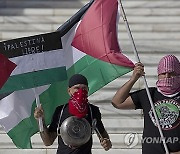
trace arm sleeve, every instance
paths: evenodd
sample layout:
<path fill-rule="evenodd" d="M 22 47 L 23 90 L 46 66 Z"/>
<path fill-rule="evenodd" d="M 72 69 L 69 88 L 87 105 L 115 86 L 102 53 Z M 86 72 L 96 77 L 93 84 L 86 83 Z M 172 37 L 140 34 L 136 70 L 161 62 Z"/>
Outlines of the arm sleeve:
<path fill-rule="evenodd" d="M 101 117 L 101 115 L 100 111 L 98 107 L 94 106 L 93 109 L 92 113 L 93 111 L 93 119 L 94 117 L 97 121 L 97 122 L 96 126 L 100 133 L 103 133 L 105 130 Z"/>
<path fill-rule="evenodd" d="M 140 90 L 130 93 L 131 99 L 132 97 L 133 102 L 135 105 L 135 109 L 142 109 L 146 106 L 143 105 L 147 102 L 149 102 L 148 96 L 146 90 L 147 89 L 144 89 Z M 155 91 L 156 91 L 156 88 L 154 87 L 150 87 L 149 90 L 151 96 L 153 101 L 154 101 L 153 99 Z"/>
<path fill-rule="evenodd" d="M 135 109 L 142 109 L 141 101 L 140 100 L 141 92 L 140 91 L 137 91 L 130 93 L 131 99 L 132 97 L 133 102 L 135 105 Z"/>

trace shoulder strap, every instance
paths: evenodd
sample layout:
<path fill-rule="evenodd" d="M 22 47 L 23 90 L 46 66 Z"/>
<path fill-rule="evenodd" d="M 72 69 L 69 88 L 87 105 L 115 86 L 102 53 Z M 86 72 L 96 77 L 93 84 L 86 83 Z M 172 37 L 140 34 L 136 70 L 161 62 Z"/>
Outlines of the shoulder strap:
<path fill-rule="evenodd" d="M 91 105 L 90 104 L 88 105 L 89 107 L 91 118 L 91 123 L 93 121 L 93 117 Z"/>
<path fill-rule="evenodd" d="M 64 109 L 66 105 L 67 104 L 63 105 L 61 112 L 59 116 L 59 119 L 57 127 L 57 135 L 60 136 L 60 125 L 61 119 Z"/>

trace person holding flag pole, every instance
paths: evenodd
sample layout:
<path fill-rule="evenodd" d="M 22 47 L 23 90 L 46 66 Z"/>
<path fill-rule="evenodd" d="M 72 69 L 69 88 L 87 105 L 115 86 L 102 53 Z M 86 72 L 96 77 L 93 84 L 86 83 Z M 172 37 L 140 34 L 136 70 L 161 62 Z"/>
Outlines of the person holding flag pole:
<path fill-rule="evenodd" d="M 132 44 L 136 59 L 139 62 L 135 66 L 132 76 L 129 81 L 128 81 L 117 91 L 112 100 L 112 103 L 115 108 L 122 109 L 143 109 L 144 115 L 144 127 L 142 149 L 142 153 L 145 154 L 165 154 L 163 153 L 170 154 L 180 154 L 180 145 L 179 141 L 180 135 L 180 127 L 179 122 L 180 124 L 179 118 L 180 118 L 179 114 L 180 110 L 180 63 L 178 59 L 173 55 L 168 55 L 162 58 L 159 63 L 158 68 L 158 75 L 157 88 L 148 88 L 147 82 L 145 76 L 144 67 L 139 58 L 134 41 L 132 36 L 122 4 L 121 0 L 120 0 L 122 15 Z M 129 92 L 135 83 L 142 76 L 145 84 L 145 89 L 131 93 Z M 145 138 L 152 138 L 150 139 L 158 138 L 161 143 L 147 143 Z M 150 102 L 150 105 L 147 103 Z"/>

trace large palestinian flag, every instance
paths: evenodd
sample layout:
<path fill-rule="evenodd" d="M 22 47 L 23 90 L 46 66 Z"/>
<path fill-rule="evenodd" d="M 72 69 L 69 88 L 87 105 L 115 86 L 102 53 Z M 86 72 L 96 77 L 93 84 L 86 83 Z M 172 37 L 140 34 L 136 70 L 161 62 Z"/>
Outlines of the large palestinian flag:
<path fill-rule="evenodd" d="M 115 79 L 131 71 L 134 65 L 130 60 L 123 55 L 119 47 L 117 37 L 117 24 L 118 4 L 118 0 L 95 0 L 92 5 L 90 3 L 84 7 L 68 21 L 58 29 L 61 33 L 65 33 L 61 39 L 62 41 L 62 46 L 64 54 L 65 64 L 67 72 L 67 80 L 54 83 L 49 86 L 37 88 L 38 94 L 40 94 L 40 100 L 45 111 L 45 119 L 47 124 L 49 124 L 53 113 L 56 107 L 59 105 L 67 103 L 69 97 L 67 92 L 68 80 L 73 74 L 78 73 L 82 74 L 87 77 L 89 85 L 89 96 L 93 93 Z M 12 139 L 16 146 L 22 148 L 30 148 L 31 146 L 30 137 L 38 131 L 37 123 L 33 116 L 35 105 L 33 101 L 35 97 L 33 90 L 29 89 L 30 90 L 22 90 L 13 93 L 1 100 L 0 105 L 0 113 L 3 113 L 0 119 L 0 123 L 5 129 L 8 134 Z M 97 27 L 97 31 L 91 31 Z M 90 34 L 86 33 L 91 30 Z M 8 109 L 5 105 L 10 106 Z M 86 39 L 84 39 L 84 35 L 86 35 Z M 85 22 L 88 20 L 92 22 Z M 84 27 L 88 29 L 83 30 Z M 87 9 L 86 15 L 84 14 Z M 106 10 L 109 13 L 105 13 Z M 93 36 L 93 39 L 89 38 Z M 77 44 L 78 41 L 81 44 Z M 81 21 L 81 16 L 83 16 Z"/>

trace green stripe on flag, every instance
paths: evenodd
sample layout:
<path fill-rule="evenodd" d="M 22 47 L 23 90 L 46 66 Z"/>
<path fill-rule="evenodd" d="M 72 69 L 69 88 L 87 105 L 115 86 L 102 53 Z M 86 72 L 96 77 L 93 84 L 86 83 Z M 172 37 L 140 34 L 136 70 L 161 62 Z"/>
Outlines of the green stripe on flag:
<path fill-rule="evenodd" d="M 73 74 L 78 73 L 85 75 L 88 79 L 90 91 L 89 90 L 89 95 L 90 95 L 107 84 L 120 76 L 121 76 L 131 71 L 131 69 L 129 68 L 119 66 L 115 65 L 102 61 L 101 61 L 89 56 L 85 56 L 77 62 L 70 68 L 67 71 L 68 75 L 68 79 L 69 79 Z M 44 109 L 45 114 L 46 124 L 50 124 L 52 115 L 53 115 L 55 108 L 59 105 L 66 104 L 68 100 L 69 97 L 67 92 L 68 80 L 63 81 L 59 82 L 58 82 L 51 85 L 48 90 L 45 91 L 45 92 L 40 95 L 40 100 Z M 29 138 L 38 131 L 38 128 L 36 120 L 35 120 L 33 115 L 35 107 L 35 103 L 34 101 L 32 108 L 30 117 L 25 119 L 19 123 L 20 124 L 15 127 L 9 131 L 8 135 L 12 138 L 14 143 L 17 147 L 24 148 L 29 148 L 31 147 L 29 142 L 30 142 Z"/>
<path fill-rule="evenodd" d="M 89 86 L 89 94 L 91 94 L 98 90 L 104 86 L 118 77 L 123 75 L 131 71 L 132 69 L 128 67 L 125 67 L 116 65 L 99 60 L 90 56 L 85 56 L 68 70 L 68 77 L 69 77 L 76 73 L 80 73 L 86 76 L 88 80 Z"/>
<path fill-rule="evenodd" d="M 11 92 L 19 90 L 27 89 L 36 87 L 49 84 L 53 82 L 61 81 L 62 80 L 66 80 L 67 76 L 66 69 L 65 65 L 64 67 L 60 67 L 49 69 L 43 70 L 27 73 L 11 76 L 10 76 L 8 80 L 4 85 L 0 91 L 0 93 L 4 93 Z"/>

